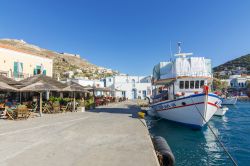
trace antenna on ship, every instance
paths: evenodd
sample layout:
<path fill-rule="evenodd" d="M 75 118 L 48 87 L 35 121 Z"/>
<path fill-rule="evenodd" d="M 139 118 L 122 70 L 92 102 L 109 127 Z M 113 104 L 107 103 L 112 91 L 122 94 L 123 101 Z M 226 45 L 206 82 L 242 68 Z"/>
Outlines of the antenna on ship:
<path fill-rule="evenodd" d="M 174 55 L 176 56 L 180 56 L 179 57 L 185 58 L 186 56 L 193 55 L 193 53 L 181 53 L 181 42 L 179 42 L 177 43 L 178 47 L 178 53 Z"/>
<path fill-rule="evenodd" d="M 177 43 L 178 47 L 178 54 L 182 53 L 181 52 L 181 42 L 179 42 Z"/>
<path fill-rule="evenodd" d="M 170 61 L 172 61 L 173 57 L 172 47 L 172 43 L 170 39 L 170 54 L 171 56 Z"/>

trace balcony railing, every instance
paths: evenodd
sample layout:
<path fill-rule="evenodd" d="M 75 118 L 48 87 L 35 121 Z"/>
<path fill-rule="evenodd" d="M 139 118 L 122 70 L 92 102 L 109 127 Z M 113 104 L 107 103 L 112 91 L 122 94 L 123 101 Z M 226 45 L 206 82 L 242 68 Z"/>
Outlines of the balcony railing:
<path fill-rule="evenodd" d="M 19 73 L 9 72 L 8 78 L 9 77 L 16 80 L 20 80 L 33 76 L 33 74 L 24 73 L 20 73 L 19 71 Z"/>

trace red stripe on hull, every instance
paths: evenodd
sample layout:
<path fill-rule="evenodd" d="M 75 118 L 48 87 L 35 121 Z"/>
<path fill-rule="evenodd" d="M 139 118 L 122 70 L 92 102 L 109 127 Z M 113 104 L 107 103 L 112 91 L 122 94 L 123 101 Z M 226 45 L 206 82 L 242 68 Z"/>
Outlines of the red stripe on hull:
<path fill-rule="evenodd" d="M 160 110 L 155 110 L 158 111 L 163 111 L 177 108 L 185 107 L 194 105 L 203 104 L 206 102 L 198 102 L 200 103 L 186 104 L 188 105 L 177 106 L 173 107 Z M 219 108 L 216 104 L 209 102 L 207 104 L 214 106 L 218 108 Z"/>

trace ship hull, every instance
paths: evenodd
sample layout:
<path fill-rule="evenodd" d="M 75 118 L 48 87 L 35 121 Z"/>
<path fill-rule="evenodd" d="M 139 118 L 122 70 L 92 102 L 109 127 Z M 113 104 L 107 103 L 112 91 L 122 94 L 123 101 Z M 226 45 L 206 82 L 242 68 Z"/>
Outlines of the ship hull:
<path fill-rule="evenodd" d="M 195 94 L 197 95 L 193 95 L 186 97 L 181 98 L 174 100 L 170 100 L 164 101 L 157 103 L 151 105 L 151 108 L 156 112 L 159 117 L 172 121 L 184 124 L 190 126 L 194 128 L 200 128 L 206 124 L 211 118 L 218 109 L 220 107 L 221 101 L 221 100 L 217 95 L 213 94 L 207 94 L 209 95 L 201 94 Z"/>
<path fill-rule="evenodd" d="M 232 98 L 228 98 L 222 99 L 222 105 L 235 105 L 237 101 L 237 97 L 230 97 Z"/>

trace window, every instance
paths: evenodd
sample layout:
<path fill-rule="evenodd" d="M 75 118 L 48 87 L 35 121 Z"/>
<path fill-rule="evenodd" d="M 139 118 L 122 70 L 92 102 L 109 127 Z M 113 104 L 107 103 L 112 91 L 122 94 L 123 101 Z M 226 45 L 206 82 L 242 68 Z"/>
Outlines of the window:
<path fill-rule="evenodd" d="M 194 81 L 190 81 L 190 89 L 194 89 Z"/>
<path fill-rule="evenodd" d="M 180 81 L 179 84 L 179 88 L 182 89 L 184 88 L 184 81 Z"/>
<path fill-rule="evenodd" d="M 122 91 L 122 97 L 126 97 L 126 91 Z"/>
<path fill-rule="evenodd" d="M 201 89 L 204 85 L 204 80 L 201 80 L 200 83 L 200 84 Z"/>
<path fill-rule="evenodd" d="M 14 62 L 14 73 L 13 73 L 15 78 L 20 78 L 22 76 L 23 70 L 23 63 L 21 62 Z"/>
<path fill-rule="evenodd" d="M 189 81 L 185 81 L 185 89 L 189 89 Z"/>
<path fill-rule="evenodd" d="M 197 81 L 199 80 L 195 81 L 195 89 L 199 89 L 199 81 Z"/>
<path fill-rule="evenodd" d="M 47 76 L 46 75 L 46 70 L 43 70 L 43 75 Z"/>
<path fill-rule="evenodd" d="M 34 70 L 34 75 L 37 75 L 42 74 L 41 71 L 41 66 L 37 65 L 35 69 Z"/>
<path fill-rule="evenodd" d="M 132 86 L 134 89 L 135 85 L 135 79 L 132 79 Z"/>
<path fill-rule="evenodd" d="M 145 99 L 147 92 L 146 90 L 143 90 L 143 96 Z"/>

